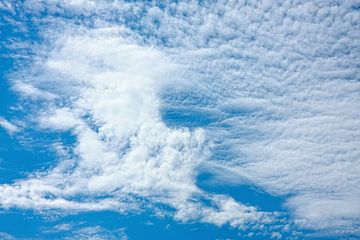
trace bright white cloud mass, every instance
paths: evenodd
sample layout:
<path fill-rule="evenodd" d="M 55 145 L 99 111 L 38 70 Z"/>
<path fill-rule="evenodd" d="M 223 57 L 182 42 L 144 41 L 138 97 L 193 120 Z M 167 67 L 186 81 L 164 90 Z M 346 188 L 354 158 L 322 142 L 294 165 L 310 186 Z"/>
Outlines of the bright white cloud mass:
<path fill-rule="evenodd" d="M 22 121 L 22 129 L 32 128 L 38 131 L 71 133 L 77 139 L 72 143 L 58 143 L 53 145 L 58 154 L 55 165 L 49 169 L 36 171 L 26 178 L 0 185 L 0 207 L 6 209 L 15 207 L 40 211 L 61 210 L 65 212 L 111 210 L 125 214 L 146 209 L 159 216 L 168 215 L 179 221 L 208 223 L 218 225 L 228 224 L 234 228 L 260 228 L 269 223 L 280 231 L 289 231 L 289 225 L 327 235 L 347 235 L 360 236 L 360 45 L 360 5 L 355 1 L 182 1 L 159 4 L 116 1 L 66 0 L 28 0 L 23 3 L 0 3 L 1 7 L 25 19 L 31 14 L 31 20 L 41 35 L 37 43 L 14 39 L 7 45 L 16 53 L 17 69 L 8 75 L 14 91 L 23 99 L 23 104 L 34 105 Z M 216 174 L 216 184 L 250 184 L 272 195 L 285 198 L 284 207 L 289 210 L 291 223 L 284 222 L 281 212 L 267 211 L 234 199 L 230 194 L 217 194 L 205 191 L 197 185 L 197 177 L 205 170 Z M 13 134 L 21 134 L 22 130 L 1 117 L 0 125 Z M 13 26 L 26 31 L 31 31 L 25 23 L 20 22 Z"/>

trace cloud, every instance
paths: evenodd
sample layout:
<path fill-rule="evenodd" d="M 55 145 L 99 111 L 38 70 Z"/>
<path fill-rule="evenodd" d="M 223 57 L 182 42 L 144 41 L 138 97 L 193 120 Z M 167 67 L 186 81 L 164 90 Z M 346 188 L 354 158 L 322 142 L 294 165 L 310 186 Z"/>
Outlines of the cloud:
<path fill-rule="evenodd" d="M 4 208 L 16 207 L 39 210 L 90 211 L 113 210 L 125 213 L 145 209 L 150 209 L 155 212 L 157 204 L 164 204 L 174 209 L 166 213 L 181 221 L 198 221 L 220 225 L 229 224 L 235 227 L 245 226 L 245 222 L 272 218 L 271 213 L 266 213 L 237 202 L 229 196 L 208 195 L 196 186 L 196 170 L 208 155 L 206 134 L 203 129 L 169 128 L 162 120 L 160 112 L 160 93 L 164 86 L 174 84 L 172 75 L 176 75 L 182 68 L 173 63 L 171 59 L 155 48 L 142 46 L 122 37 L 122 32 L 117 28 L 101 28 L 60 37 L 49 55 L 35 64 L 33 71 L 40 73 L 36 77 L 36 82 L 41 81 L 43 85 L 51 87 L 54 94 L 62 97 L 59 104 L 51 100 L 45 108 L 39 110 L 38 127 L 50 131 L 70 131 L 77 139 L 71 153 L 54 168 L 44 172 L 35 173 L 27 179 L 19 180 L 10 185 L 1 185 L 0 206 Z M 208 207 L 201 202 L 194 202 L 193 198 L 205 199 L 211 203 Z"/>
<path fill-rule="evenodd" d="M 12 123 L 5 119 L 0 117 L 0 127 L 4 128 L 9 134 L 13 134 L 21 130 L 20 129 L 20 128 Z"/>
<path fill-rule="evenodd" d="M 5 240 L 12 240 L 17 239 L 15 237 L 7 233 L 1 232 L 0 233 L 0 237 Z"/>
<path fill-rule="evenodd" d="M 90 227 L 83 227 L 74 231 L 72 236 L 64 239 L 78 239 L 99 240 L 112 239 L 127 240 L 128 238 L 125 232 L 125 229 L 123 228 L 112 231 L 109 231 L 100 227 L 101 226 L 92 226 Z"/>
<path fill-rule="evenodd" d="M 45 228 L 42 232 L 50 238 L 56 236 L 53 234 L 57 234 L 57 238 L 61 237 L 61 239 L 91 239 L 95 240 L 112 239 L 117 239 L 124 240 L 128 239 L 126 232 L 126 228 L 110 229 L 104 229 L 103 227 L 95 225 L 96 226 L 87 225 L 83 222 L 78 223 L 64 223 L 58 224 L 52 227 Z"/>
<path fill-rule="evenodd" d="M 35 87 L 30 84 L 24 82 L 18 81 L 16 81 L 13 86 L 14 90 L 29 98 L 36 99 L 40 99 L 51 100 L 56 98 L 57 97 L 53 94 L 39 89 Z"/>
<path fill-rule="evenodd" d="M 41 128 L 56 130 L 63 130 L 63 131 L 74 128 L 82 124 L 82 122 L 70 109 L 64 108 L 57 108 L 52 112 L 48 113 L 44 113 L 39 117 L 38 121 Z"/>
<path fill-rule="evenodd" d="M 77 140 L 71 158 L 65 160 L 58 166 L 34 178 L 19 181 L 12 185 L 1 185 L 0 205 L 4 207 L 17 206 L 39 209 L 56 208 L 89 210 L 114 209 L 125 212 L 129 209 L 142 209 L 137 198 L 146 198 L 152 207 L 157 203 L 166 204 L 176 209 L 174 217 L 181 221 L 195 220 L 221 225 L 227 223 L 235 227 L 256 221 L 269 222 L 268 217 L 273 215 L 235 201 L 229 196 L 207 194 L 196 186 L 196 177 L 202 166 L 230 172 L 234 177 L 225 177 L 224 182 L 230 181 L 251 183 L 275 195 L 287 197 L 286 205 L 299 226 L 320 231 L 326 234 L 356 234 L 360 219 L 359 200 L 360 120 L 359 69 L 359 35 L 357 30 L 360 14 L 352 1 L 323 2 L 319 1 L 296 3 L 288 1 L 277 3 L 266 1 L 255 3 L 228 1 L 203 5 L 195 2 L 168 3 L 164 5 L 100 1 L 50 1 L 33 5 L 31 0 L 26 6 L 35 12 L 45 8 L 55 15 L 67 11 L 78 24 L 53 16 L 37 20 L 47 22 L 41 31 L 48 40 L 31 67 L 33 74 L 14 83 L 27 86 L 50 86 L 48 91 L 60 98 L 56 104 L 52 99 L 39 117 L 39 127 L 55 130 L 71 130 Z M 173 110 L 172 114 L 195 113 L 205 121 L 189 124 L 190 118 L 182 122 L 178 118 L 176 128 L 170 125 L 163 112 Z M 209 200 L 218 207 L 210 207 L 196 198 Z M 73 200 L 79 195 L 84 196 L 87 202 Z M 26 95 L 30 91 L 19 91 Z"/>

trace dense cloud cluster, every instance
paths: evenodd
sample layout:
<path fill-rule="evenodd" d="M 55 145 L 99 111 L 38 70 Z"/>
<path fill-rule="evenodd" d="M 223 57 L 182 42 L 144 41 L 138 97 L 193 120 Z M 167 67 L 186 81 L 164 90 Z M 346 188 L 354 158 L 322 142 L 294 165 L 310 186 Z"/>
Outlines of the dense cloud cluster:
<path fill-rule="evenodd" d="M 210 3 L 185 2 L 157 4 L 114 1 L 45 1 L 29 0 L 20 5 L 2 4 L 10 15 L 19 15 L 26 20 L 29 14 L 43 37 L 39 45 L 13 41 L 7 45 L 21 52 L 25 44 L 34 57 L 12 76 L 13 89 L 41 109 L 31 114 L 40 131 L 69 131 L 77 138 L 74 146 L 56 145 L 61 160 L 56 167 L 10 184 L 0 185 L 0 206 L 29 208 L 38 210 L 53 209 L 88 211 L 107 209 L 125 212 L 148 208 L 160 215 L 159 203 L 174 209 L 166 213 L 181 221 L 197 221 L 242 228 L 259 223 L 279 224 L 280 213 L 269 212 L 235 201 L 231 196 L 208 193 L 197 186 L 196 178 L 205 168 L 219 175 L 217 181 L 252 184 L 274 195 L 286 197 L 286 204 L 296 225 L 328 234 L 359 234 L 360 214 L 360 103 L 359 59 L 360 55 L 359 5 L 351 1 L 264 1 L 253 3 L 246 1 L 218 1 Z M 0 125 L 13 134 L 21 130 L 7 120 L 0 118 Z M 222 177 L 221 171 L 226 171 L 227 178 Z"/>

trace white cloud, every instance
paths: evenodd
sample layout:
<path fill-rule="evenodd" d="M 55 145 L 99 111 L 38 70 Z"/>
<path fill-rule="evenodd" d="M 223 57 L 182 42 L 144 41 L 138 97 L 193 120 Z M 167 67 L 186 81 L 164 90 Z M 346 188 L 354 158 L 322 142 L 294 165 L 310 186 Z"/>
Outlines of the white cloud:
<path fill-rule="evenodd" d="M 39 119 L 38 121 L 41 128 L 46 128 L 54 130 L 66 130 L 74 128 L 83 124 L 79 117 L 74 114 L 76 113 L 71 112 L 71 110 L 67 108 L 58 108 L 53 111 L 54 112 L 47 113 L 43 113 Z"/>
<path fill-rule="evenodd" d="M 148 4 L 99 1 L 48 1 L 44 6 L 55 12 L 69 11 L 76 16 L 80 12 L 89 17 L 91 24 L 85 19 L 82 27 L 73 28 L 71 24 L 60 19 L 46 19 L 53 26 L 44 30 L 50 37 L 59 36 L 51 51 L 33 66 L 38 74 L 33 83 L 51 85 L 51 92 L 63 98 L 66 106 L 49 107 L 53 115 L 41 116 L 41 126 L 58 130 L 72 129 L 77 138 L 73 159 L 64 162 L 56 168 L 35 178 L 0 187 L 7 195 L 0 198 L 0 204 L 7 207 L 13 205 L 38 208 L 55 207 L 88 209 L 89 204 L 64 201 L 79 194 L 87 195 L 89 200 L 100 201 L 93 205 L 100 209 L 111 208 L 125 211 L 123 203 L 130 200 L 132 208 L 138 207 L 135 199 L 127 199 L 129 195 L 141 196 L 155 202 L 166 203 L 176 208 L 175 218 L 182 220 L 196 219 L 221 225 L 227 222 L 236 227 L 247 221 L 265 221 L 267 214 L 236 202 L 229 196 L 207 195 L 196 187 L 195 180 L 200 165 L 220 166 L 216 169 L 229 169 L 233 176 L 225 181 L 250 182 L 275 195 L 288 196 L 286 205 L 291 210 L 295 222 L 302 227 L 330 232 L 355 233 L 360 219 L 360 211 L 357 204 L 360 200 L 359 183 L 360 138 L 359 51 L 359 11 L 354 10 L 355 1 L 344 1 L 333 3 L 320 1 L 297 3 L 287 1 L 275 3 L 220 2 L 203 6 L 194 2 L 168 3 L 164 9 Z M 190 111 L 195 105 L 212 116 L 210 123 L 201 129 L 169 128 L 163 121 L 160 112 L 163 106 Z M 215 209 L 189 200 L 195 195 L 205 196 L 219 207 Z M 109 196 L 109 202 L 91 199 L 100 194 Z M 44 95 L 25 87 L 24 95 Z M 43 197 L 47 190 L 55 198 L 45 201 Z M 44 189 L 30 191 L 34 186 L 34 181 Z M 60 35 L 54 30 L 54 26 L 61 26 Z M 90 24 L 96 29 L 86 29 Z"/>
<path fill-rule="evenodd" d="M 128 239 L 126 232 L 126 228 L 108 229 L 104 229 L 103 227 L 95 225 L 96 226 L 89 226 L 85 224 L 87 223 L 81 222 L 76 223 L 64 223 L 55 225 L 55 226 L 44 229 L 43 232 L 51 238 L 51 237 L 58 236 L 55 238 L 70 239 L 79 239 L 83 240 L 86 239 L 91 240 L 89 239 L 96 240 L 115 239 L 124 240 Z"/>
<path fill-rule="evenodd" d="M 99 226 L 91 226 L 87 227 L 82 227 L 74 231 L 73 230 L 73 235 L 69 237 L 64 238 L 67 239 L 79 239 L 84 240 L 82 239 L 91 240 L 101 240 L 112 239 L 127 240 L 128 238 L 125 232 L 125 229 L 122 228 L 111 231 L 106 230 Z"/>
<path fill-rule="evenodd" d="M 30 84 L 24 82 L 18 81 L 16 81 L 13 86 L 14 90 L 21 93 L 21 95 L 34 99 L 40 99 L 51 100 L 56 98 L 57 97 L 53 94 L 39 89 Z"/>
<path fill-rule="evenodd" d="M 150 207 L 159 203 L 168 205 L 176 210 L 174 217 L 180 221 L 198 220 L 219 225 L 229 223 L 235 227 L 243 226 L 247 221 L 255 221 L 265 217 L 271 219 L 271 214 L 259 212 L 256 208 L 237 203 L 229 196 L 207 195 L 196 186 L 196 168 L 207 158 L 206 135 L 203 129 L 190 130 L 186 128 L 170 129 L 161 120 L 159 96 L 163 87 L 171 85 L 174 76 L 181 70 L 170 59 L 154 48 L 141 46 L 130 42 L 117 34 L 119 28 L 89 30 L 78 35 L 62 36 L 51 53 L 44 60 L 42 64 L 38 63 L 40 75 L 36 76 L 46 85 L 50 85 L 58 96 L 64 95 L 63 101 L 68 103 L 57 107 L 51 100 L 48 108 L 42 110 L 38 122 L 40 128 L 58 131 L 71 130 L 78 140 L 73 150 L 73 155 L 62 161 L 59 166 L 42 173 L 35 174 L 28 179 L 20 180 L 11 185 L 1 185 L 0 205 L 5 208 L 14 207 L 28 208 L 40 210 L 49 209 L 59 209 L 75 211 L 95 211 L 108 209 L 127 212 Z M 216 208 L 192 202 L 193 197 L 202 197 L 215 204 Z M 137 198 L 146 198 L 150 206 L 144 206 Z M 79 195 L 84 196 L 81 201 L 74 200 Z M 197 212 L 188 211 L 192 208 Z"/>
<path fill-rule="evenodd" d="M 7 120 L 3 118 L 0 117 L 0 127 L 4 128 L 9 134 L 13 134 L 21 130 L 20 129 L 17 125 L 15 125 Z"/>

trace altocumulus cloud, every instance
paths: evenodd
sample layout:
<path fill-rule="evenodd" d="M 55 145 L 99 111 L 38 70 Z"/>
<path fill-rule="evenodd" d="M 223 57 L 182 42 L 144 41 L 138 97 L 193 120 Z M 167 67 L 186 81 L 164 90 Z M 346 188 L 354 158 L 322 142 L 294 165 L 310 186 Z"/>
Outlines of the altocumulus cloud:
<path fill-rule="evenodd" d="M 45 171 L 40 171 L 14 183 L 0 185 L 0 207 L 5 208 L 16 207 L 40 210 L 88 211 L 113 210 L 125 213 L 147 209 L 163 215 L 158 205 L 170 206 L 174 210 L 165 212 L 180 221 L 196 221 L 242 228 L 264 223 L 281 224 L 281 213 L 267 212 L 240 202 L 227 195 L 208 193 L 197 186 L 196 179 L 204 168 L 219 172 L 224 171 L 235 184 L 244 180 L 276 196 L 286 196 L 285 207 L 290 210 L 294 224 L 305 229 L 312 229 L 324 234 L 359 235 L 360 209 L 360 87 L 359 71 L 360 21 L 359 5 L 352 1 L 271 2 L 221 1 L 204 3 L 188 2 L 156 4 L 115 1 L 42 1 L 30 0 L 23 3 L 3 4 L 2 9 L 25 20 L 29 14 L 42 37 L 38 44 L 12 41 L 6 46 L 31 57 L 31 61 L 18 60 L 20 67 L 10 75 L 13 87 L 25 100 L 39 106 L 37 110 L 30 113 L 38 131 L 72 132 L 76 139 L 75 145 L 63 147 L 69 152 L 59 154 L 59 165 Z M 184 115 L 173 125 L 164 117 L 165 111 Z M 1 125 L 9 130 L 10 123 L 3 119 Z M 220 174 L 216 181 L 230 181 Z M 26 28 L 26 23 L 18 24 L 17 28 Z M 203 120 L 192 119 L 191 115 Z"/>

